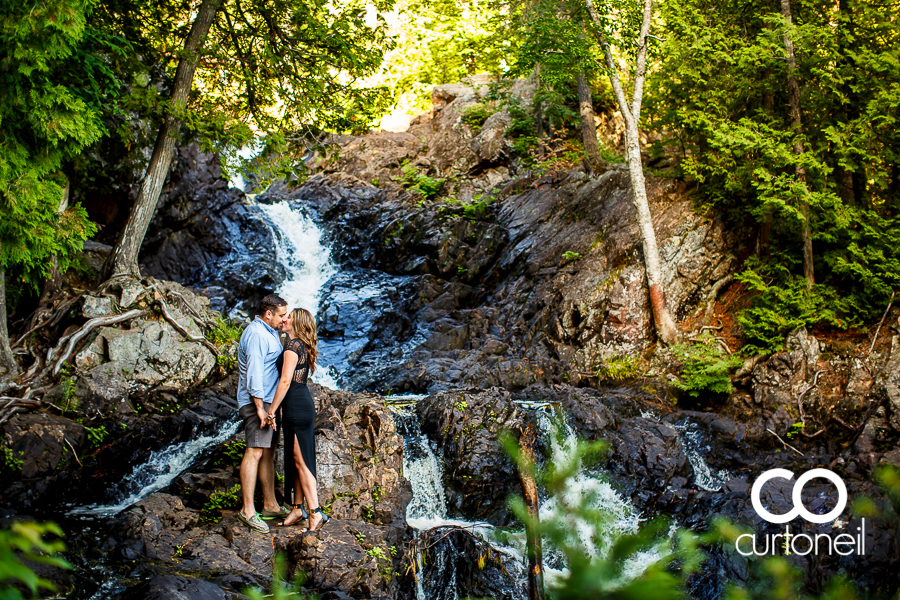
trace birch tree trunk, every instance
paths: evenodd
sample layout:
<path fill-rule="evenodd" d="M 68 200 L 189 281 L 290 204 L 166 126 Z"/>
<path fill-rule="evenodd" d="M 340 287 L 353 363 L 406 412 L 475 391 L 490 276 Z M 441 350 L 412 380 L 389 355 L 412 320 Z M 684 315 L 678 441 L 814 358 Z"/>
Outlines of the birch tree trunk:
<path fill-rule="evenodd" d="M 616 100 L 626 124 L 626 159 L 629 171 L 637 220 L 642 239 L 645 268 L 655 329 L 660 339 L 667 345 L 676 344 L 680 336 L 668 309 L 664 292 L 661 262 L 647 196 L 640 149 L 639 127 L 641 106 L 646 72 L 647 46 L 652 14 L 652 0 L 644 0 L 642 21 L 638 42 L 632 101 L 628 103 L 608 40 L 603 30 L 603 24 L 591 0 L 584 0 L 598 40 L 604 51 L 606 65 Z"/>
<path fill-rule="evenodd" d="M 584 73 L 579 73 L 577 79 L 582 137 L 584 150 L 583 160 L 586 171 L 590 174 L 596 174 L 602 172 L 606 166 L 606 162 L 599 155 L 599 145 L 592 103 L 591 89 L 586 80 Z"/>
<path fill-rule="evenodd" d="M 182 123 L 176 115 L 186 107 L 197 65 L 197 53 L 202 47 L 222 0 L 203 0 L 186 41 L 184 51 L 177 68 L 170 100 L 170 110 L 159 131 L 152 156 L 127 222 L 119 237 L 115 247 L 104 265 L 102 280 L 118 277 L 140 277 L 138 255 L 150 222 L 155 212 L 161 191 L 169 171 L 175 150 L 176 139 Z"/>
<path fill-rule="evenodd" d="M 0 364 L 6 369 L 8 373 L 15 373 L 19 371 L 18 366 L 11 348 L 7 320 L 7 308 L 5 284 L 5 268 L 0 264 Z"/>
<path fill-rule="evenodd" d="M 796 75 L 796 62 L 793 44 L 788 28 L 783 37 L 788 63 L 787 80 L 791 122 L 797 136 L 793 147 L 794 153 L 798 156 L 803 156 L 805 149 L 801 138 L 802 130 L 802 120 L 800 106 L 800 93 Z M 804 276 L 807 281 L 807 287 L 811 288 L 815 282 L 812 245 L 809 221 L 809 204 L 805 201 L 801 201 L 800 210 L 803 220 L 801 231 L 803 264 Z M 789 26 L 792 21 L 790 0 L 781 0 L 781 6 L 782 14 Z M 798 178 L 805 188 L 806 180 L 806 170 L 799 163 L 795 169 Z"/>
<path fill-rule="evenodd" d="M 50 259 L 51 265 L 50 272 L 47 277 L 42 283 L 41 290 L 41 294 L 38 302 L 39 306 L 51 303 L 52 299 L 61 288 L 62 284 L 62 278 L 59 269 L 57 256 L 55 255 Z M 58 210 L 59 216 L 69 208 L 70 185 L 68 179 L 63 190 Z"/>

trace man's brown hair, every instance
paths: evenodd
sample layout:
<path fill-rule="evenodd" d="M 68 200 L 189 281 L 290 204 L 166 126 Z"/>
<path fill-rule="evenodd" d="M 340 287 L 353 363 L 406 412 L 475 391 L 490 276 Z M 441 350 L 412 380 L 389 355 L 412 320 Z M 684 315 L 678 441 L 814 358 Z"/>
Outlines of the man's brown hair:
<path fill-rule="evenodd" d="M 274 314 L 279 306 L 287 306 L 287 302 L 279 296 L 274 294 L 269 294 L 261 299 L 259 306 L 258 314 L 261 316 L 265 315 L 266 311 L 270 311 Z"/>

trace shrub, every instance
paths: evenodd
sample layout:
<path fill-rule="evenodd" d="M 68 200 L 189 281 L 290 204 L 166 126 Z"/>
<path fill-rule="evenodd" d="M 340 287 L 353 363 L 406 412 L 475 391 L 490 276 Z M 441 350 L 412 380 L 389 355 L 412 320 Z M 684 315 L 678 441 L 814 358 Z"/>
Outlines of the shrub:
<path fill-rule="evenodd" d="M 240 323 L 230 320 L 217 313 L 206 336 L 208 340 L 220 348 L 227 346 L 239 341 L 243 330 Z"/>
<path fill-rule="evenodd" d="M 417 192 L 427 200 L 431 200 L 437 197 L 442 190 L 445 180 L 444 178 L 432 178 L 420 172 L 416 166 L 410 164 L 407 159 L 401 167 L 402 176 L 400 180 L 402 186 L 412 191 Z"/>
<path fill-rule="evenodd" d="M 715 393 L 731 393 L 733 389 L 729 373 L 730 370 L 740 365 L 742 361 L 740 357 L 727 354 L 718 344 L 716 340 L 709 334 L 703 334 L 694 342 L 688 342 L 672 346 L 673 353 L 680 362 L 681 374 L 681 379 L 673 383 L 677 388 L 687 392 L 692 396 L 697 396 L 704 391 Z"/>
<path fill-rule="evenodd" d="M 494 114 L 494 110 L 487 105 L 479 103 L 467 107 L 463 113 L 462 117 L 462 121 L 468 125 L 474 133 L 478 133 L 487 119 Z"/>

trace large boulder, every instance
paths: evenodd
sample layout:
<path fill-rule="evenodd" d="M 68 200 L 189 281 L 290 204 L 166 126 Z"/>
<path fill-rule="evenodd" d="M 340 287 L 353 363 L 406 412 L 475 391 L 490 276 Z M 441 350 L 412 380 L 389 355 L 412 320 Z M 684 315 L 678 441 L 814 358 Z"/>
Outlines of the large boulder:
<path fill-rule="evenodd" d="M 249 574 L 266 578 L 272 575 L 274 552 L 279 551 L 286 555 L 289 576 L 300 570 L 307 574 L 307 586 L 321 593 L 346 594 L 358 598 L 401 598 L 401 589 L 410 584 L 401 565 L 409 532 L 404 515 L 412 494 L 409 482 L 402 475 L 403 440 L 396 431 L 392 414 L 379 396 L 334 391 L 311 385 L 317 411 L 316 446 L 319 501 L 332 519 L 316 533 L 302 533 L 299 527 L 272 528 L 268 534 L 250 531 L 236 520 L 239 486 L 237 466 L 225 467 L 217 460 L 208 461 L 206 471 L 183 473 L 167 493 L 154 493 L 125 511 L 116 524 L 123 537 L 112 542 L 125 560 L 148 559 L 210 573 Z M 219 500 L 211 504 L 214 493 Z"/>
<path fill-rule="evenodd" d="M 516 467 L 502 447 L 501 436 L 506 432 L 517 438 L 526 422 L 507 391 L 497 388 L 486 390 L 466 389 L 435 393 L 420 401 L 416 408 L 420 420 L 422 432 L 435 442 L 441 451 L 444 463 L 444 480 L 448 512 L 469 519 L 486 521 L 496 525 L 507 525 L 512 518 L 506 502 L 508 496 L 521 490 Z"/>

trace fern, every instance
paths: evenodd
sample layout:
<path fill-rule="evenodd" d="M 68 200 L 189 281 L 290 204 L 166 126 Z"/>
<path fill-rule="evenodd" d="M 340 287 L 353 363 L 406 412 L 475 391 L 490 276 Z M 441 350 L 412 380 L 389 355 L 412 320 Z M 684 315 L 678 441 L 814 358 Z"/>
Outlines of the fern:
<path fill-rule="evenodd" d="M 681 379 L 672 383 L 675 387 L 696 397 L 703 391 L 720 394 L 727 394 L 733 392 L 729 371 L 743 363 L 739 357 L 727 354 L 710 334 L 704 334 L 698 338 L 696 342 L 679 344 L 672 347 L 672 351 L 681 364 Z"/>

